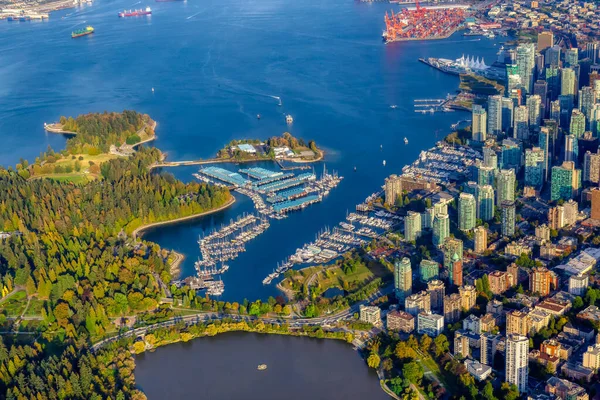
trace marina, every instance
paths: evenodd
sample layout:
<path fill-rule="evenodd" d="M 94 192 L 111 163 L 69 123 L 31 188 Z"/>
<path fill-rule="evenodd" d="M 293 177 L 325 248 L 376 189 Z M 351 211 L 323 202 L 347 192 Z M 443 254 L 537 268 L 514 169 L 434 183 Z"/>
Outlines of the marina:
<path fill-rule="evenodd" d="M 436 146 L 428 150 L 422 151 L 417 159 L 411 164 L 402 168 L 403 176 L 429 180 L 436 183 L 462 180 L 468 174 L 470 169 L 475 165 L 476 161 L 482 159 L 481 153 L 469 147 L 463 146 L 453 146 L 443 142 L 439 142 Z"/>
<path fill-rule="evenodd" d="M 313 242 L 308 243 L 297 249 L 293 254 L 277 265 L 277 268 L 263 279 L 263 284 L 267 286 L 296 264 L 327 264 L 351 249 L 360 247 L 379 237 L 383 234 L 395 228 L 403 219 L 396 214 L 383 210 L 374 211 L 370 205 L 381 193 L 374 193 L 366 198 L 364 202 L 357 206 L 357 212 L 347 214 L 346 219 L 332 229 L 326 228 L 317 233 Z"/>

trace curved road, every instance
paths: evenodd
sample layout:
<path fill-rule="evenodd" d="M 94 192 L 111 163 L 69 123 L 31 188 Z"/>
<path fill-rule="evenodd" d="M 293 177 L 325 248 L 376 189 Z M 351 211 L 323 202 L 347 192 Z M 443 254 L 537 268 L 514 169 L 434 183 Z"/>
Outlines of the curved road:
<path fill-rule="evenodd" d="M 183 323 L 189 326 L 205 321 L 228 319 L 252 321 L 261 320 L 266 323 L 275 324 L 280 324 L 287 323 L 293 328 L 299 328 L 303 326 L 326 326 L 332 323 L 342 320 L 347 319 L 359 310 L 360 305 L 368 304 L 378 298 L 384 296 L 391 294 L 393 290 L 393 285 L 389 285 L 376 292 L 367 299 L 357 303 L 346 309 L 331 315 L 315 318 L 304 318 L 282 317 L 278 318 L 268 317 L 260 317 L 244 316 L 236 314 L 224 314 L 213 312 L 200 312 L 194 315 L 173 317 L 165 321 L 147 326 L 134 329 L 123 332 L 116 336 L 104 339 L 91 346 L 91 351 L 96 351 L 106 345 L 122 338 L 135 337 L 145 334 L 150 331 Z"/>

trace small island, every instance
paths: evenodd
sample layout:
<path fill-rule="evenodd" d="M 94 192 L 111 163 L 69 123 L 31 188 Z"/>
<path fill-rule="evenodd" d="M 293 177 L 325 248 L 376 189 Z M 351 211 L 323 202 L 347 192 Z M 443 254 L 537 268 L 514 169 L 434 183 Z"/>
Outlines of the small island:
<path fill-rule="evenodd" d="M 312 162 L 321 160 L 323 156 L 323 152 L 317 146 L 314 140 L 305 143 L 303 139 L 294 138 L 289 132 L 285 132 L 279 137 L 272 137 L 263 142 L 257 139 L 253 139 L 233 140 L 217 153 L 217 159 L 222 160 L 242 161 L 277 160 L 281 160 L 293 162 Z"/>

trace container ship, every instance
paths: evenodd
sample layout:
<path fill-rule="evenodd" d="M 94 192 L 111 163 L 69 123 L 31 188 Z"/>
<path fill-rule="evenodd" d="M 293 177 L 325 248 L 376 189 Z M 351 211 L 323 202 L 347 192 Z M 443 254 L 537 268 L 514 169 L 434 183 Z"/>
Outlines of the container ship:
<path fill-rule="evenodd" d="M 94 28 L 91 26 L 87 26 L 86 28 L 79 30 L 73 31 L 72 34 L 72 38 L 76 38 L 94 33 Z"/>
<path fill-rule="evenodd" d="M 118 15 L 120 17 L 129 17 L 138 16 L 151 15 L 152 11 L 150 7 L 146 7 L 145 10 L 140 9 L 138 10 L 132 10 L 120 12 Z"/>

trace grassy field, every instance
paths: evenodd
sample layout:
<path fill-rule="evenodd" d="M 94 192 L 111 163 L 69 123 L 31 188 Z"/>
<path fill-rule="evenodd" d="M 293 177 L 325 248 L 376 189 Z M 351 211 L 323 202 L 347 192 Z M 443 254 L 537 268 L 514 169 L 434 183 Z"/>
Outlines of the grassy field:
<path fill-rule="evenodd" d="M 483 77 L 471 74 L 467 75 L 462 73 L 460 76 L 460 84 L 459 89 L 467 91 L 478 94 L 491 95 L 501 94 L 502 95 L 504 91 L 504 87 L 497 82 L 487 79 Z"/>
<path fill-rule="evenodd" d="M 26 316 L 37 316 L 41 315 L 41 311 L 43 307 L 44 301 L 36 298 L 32 298 L 28 307 L 24 314 Z"/>
<path fill-rule="evenodd" d="M 307 268 L 297 271 L 290 277 L 283 280 L 281 284 L 284 288 L 292 290 L 297 290 L 310 279 L 311 286 L 318 286 L 323 291 L 335 287 L 351 291 L 355 290 L 376 278 L 391 274 L 390 271 L 384 266 L 377 262 L 370 262 L 367 264 L 361 263 L 357 264 L 356 268 L 353 272 L 345 273 L 340 265 L 335 265 L 327 267 L 323 266 L 318 266 Z"/>
<path fill-rule="evenodd" d="M 100 175 L 90 172 L 91 163 L 98 165 L 118 157 L 117 155 L 109 154 L 90 155 L 86 154 L 77 154 L 79 155 L 70 156 L 60 159 L 55 162 L 55 166 L 60 166 L 64 168 L 70 168 L 72 172 L 65 172 L 35 175 L 32 179 L 45 178 L 51 179 L 63 182 L 70 182 L 76 184 L 83 184 L 100 177 Z M 80 170 L 76 172 L 76 166 L 77 162 L 80 166 Z"/>
<path fill-rule="evenodd" d="M 24 309 L 27 304 L 27 296 L 25 291 L 18 291 L 4 299 L 0 303 L 0 311 L 5 312 L 8 317 L 16 317 L 20 316 Z"/>

